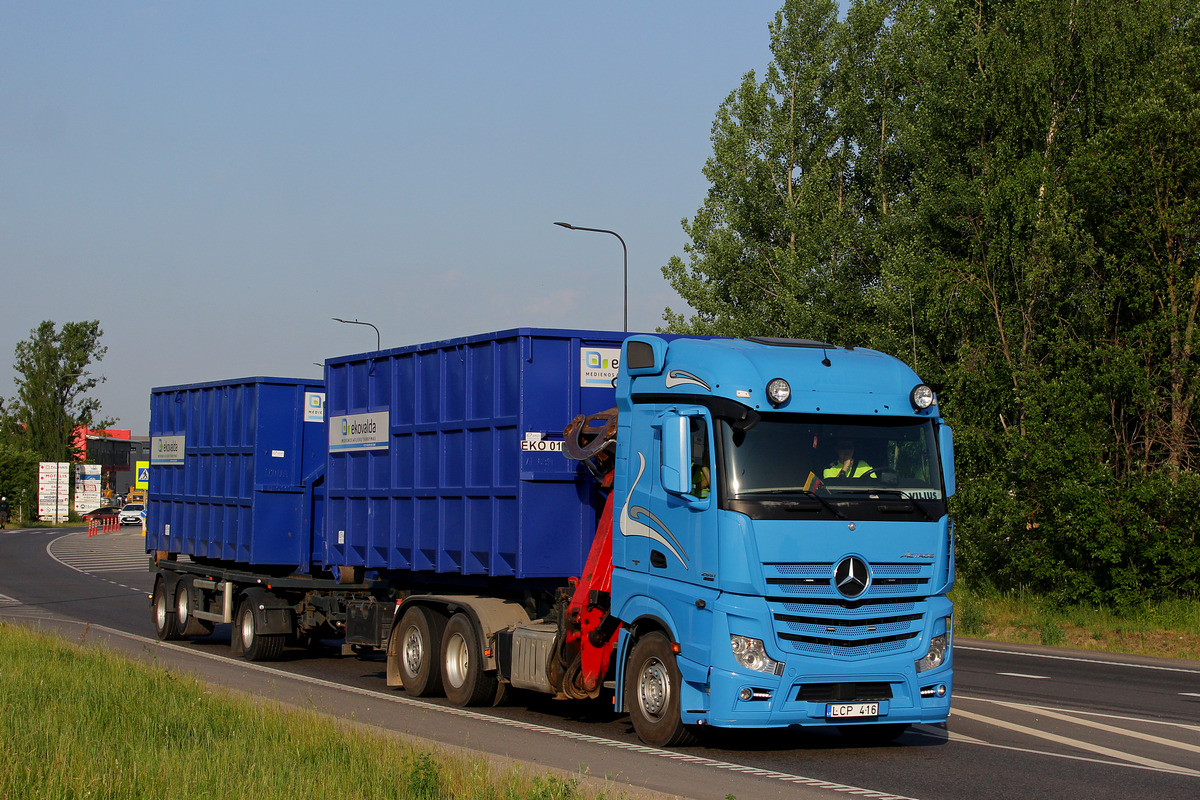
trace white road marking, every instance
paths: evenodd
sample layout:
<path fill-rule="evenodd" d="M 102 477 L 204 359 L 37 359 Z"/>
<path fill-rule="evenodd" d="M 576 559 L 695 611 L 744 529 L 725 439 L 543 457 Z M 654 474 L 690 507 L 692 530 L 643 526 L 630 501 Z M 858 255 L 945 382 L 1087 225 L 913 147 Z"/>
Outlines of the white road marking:
<path fill-rule="evenodd" d="M 1146 741 L 1163 746 L 1172 747 L 1200 754 L 1200 746 L 1130 730 L 1085 719 L 1039 706 L 1032 706 L 1004 701 L 989 700 L 984 702 L 989 702 L 1000 706 L 1037 714 L 1091 728 Z"/>
<path fill-rule="evenodd" d="M 1033 653 L 971 646 L 955 644 L 954 649 L 959 650 L 1035 658 L 1102 665 L 1107 666 L 1117 666 L 1130 668 L 1184 673 L 1200 675 L 1200 669 L 1165 666 L 1166 665 L 1144 664 L 1103 660 L 1096 658 L 1089 658 L 1040 653 Z"/>
<path fill-rule="evenodd" d="M 47 544 L 46 552 L 55 562 L 83 574 L 87 574 L 121 588 L 141 592 L 145 589 L 110 580 L 98 573 L 148 571 L 148 557 L 144 550 L 144 539 L 135 534 L 113 534 L 89 537 L 85 531 L 54 538 Z"/>
<path fill-rule="evenodd" d="M 1082 709 L 1072 709 L 1069 713 L 1081 717 L 1089 717 L 1129 722 L 1147 725 L 1155 725 L 1181 729 L 1200 733 L 1200 725 L 1196 725 L 1174 721 L 1114 714 Z M 955 700 L 971 701 L 985 703 L 992 703 L 1005 702 L 991 699 L 955 693 Z M 1043 710 L 1051 711 L 1058 710 L 1048 707 L 1026 704 L 1026 708 L 1039 712 Z"/>
<path fill-rule="evenodd" d="M 1004 672 L 995 674 L 1002 676 L 1039 680 L 1050 680 L 1050 676 L 1044 676 L 1028 674 Z"/>
<path fill-rule="evenodd" d="M 1127 762 L 1174 774 L 1200 777 L 1200 772 L 1159 761 L 1142 757 L 1083 741 L 1062 736 L 1038 729 L 957 709 L 955 715 L 1029 736 L 1046 740 Z"/>

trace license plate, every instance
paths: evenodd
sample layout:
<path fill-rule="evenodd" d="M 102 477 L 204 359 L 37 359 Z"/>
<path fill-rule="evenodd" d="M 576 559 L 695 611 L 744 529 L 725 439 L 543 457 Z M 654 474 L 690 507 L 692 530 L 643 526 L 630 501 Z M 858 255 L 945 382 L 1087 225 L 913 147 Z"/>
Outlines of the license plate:
<path fill-rule="evenodd" d="M 826 709 L 826 717 L 835 719 L 873 717 L 879 715 L 879 705 L 876 701 L 872 703 L 861 703 L 827 704 Z"/>

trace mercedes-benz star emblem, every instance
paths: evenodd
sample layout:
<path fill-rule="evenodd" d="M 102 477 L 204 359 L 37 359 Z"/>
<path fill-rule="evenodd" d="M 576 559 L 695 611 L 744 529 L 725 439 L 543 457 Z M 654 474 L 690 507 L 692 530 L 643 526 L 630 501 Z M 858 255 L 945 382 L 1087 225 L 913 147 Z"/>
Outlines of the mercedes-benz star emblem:
<path fill-rule="evenodd" d="M 866 563 L 858 557 L 848 556 L 841 560 L 837 565 L 834 572 L 834 585 L 838 592 L 848 599 L 857 598 L 865 592 L 869 583 L 869 572 Z"/>

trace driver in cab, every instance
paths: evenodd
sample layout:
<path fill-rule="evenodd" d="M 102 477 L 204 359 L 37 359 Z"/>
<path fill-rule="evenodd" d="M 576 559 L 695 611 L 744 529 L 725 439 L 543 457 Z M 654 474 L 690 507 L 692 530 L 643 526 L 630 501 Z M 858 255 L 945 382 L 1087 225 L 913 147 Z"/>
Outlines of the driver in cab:
<path fill-rule="evenodd" d="M 860 459 L 854 459 L 854 441 L 847 439 L 839 439 L 836 444 L 837 457 L 824 471 L 823 475 L 824 479 L 837 478 L 856 478 L 874 475 L 874 470 L 868 463 Z"/>

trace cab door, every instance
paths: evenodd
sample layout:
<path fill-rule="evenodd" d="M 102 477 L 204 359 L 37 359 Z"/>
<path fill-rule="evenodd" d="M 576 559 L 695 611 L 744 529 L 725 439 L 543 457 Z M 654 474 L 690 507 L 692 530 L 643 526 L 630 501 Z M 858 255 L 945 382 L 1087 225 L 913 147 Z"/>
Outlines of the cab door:
<path fill-rule="evenodd" d="M 661 416 L 658 489 L 649 508 L 663 536 L 648 538 L 647 581 L 651 595 L 676 610 L 677 635 L 681 643 L 686 643 L 691 658 L 706 664 L 710 639 L 711 614 L 699 610 L 716 597 L 718 568 L 718 536 L 717 491 L 712 417 L 706 408 L 693 406 L 670 409 Z"/>
<path fill-rule="evenodd" d="M 614 566 L 687 583 L 702 583 L 701 572 L 715 573 L 715 563 L 705 564 L 715 558 L 715 523 L 710 512 L 715 506 L 712 424 L 706 409 L 699 407 L 669 407 L 656 413 L 647 427 L 649 435 L 642 436 L 629 451 L 627 470 L 630 485 L 615 523 L 620 541 L 614 549 Z"/>

